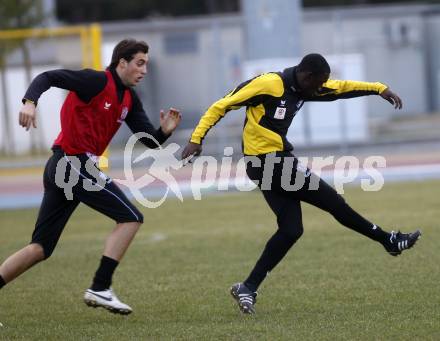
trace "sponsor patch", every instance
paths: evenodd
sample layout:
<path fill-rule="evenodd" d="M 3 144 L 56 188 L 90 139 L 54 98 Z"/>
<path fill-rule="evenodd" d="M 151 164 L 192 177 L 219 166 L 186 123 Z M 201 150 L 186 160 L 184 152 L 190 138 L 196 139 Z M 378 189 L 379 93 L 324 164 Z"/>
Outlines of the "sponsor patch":
<path fill-rule="evenodd" d="M 285 118 L 286 110 L 287 110 L 286 108 L 278 107 L 277 106 L 274 117 L 276 119 L 283 119 Z"/>

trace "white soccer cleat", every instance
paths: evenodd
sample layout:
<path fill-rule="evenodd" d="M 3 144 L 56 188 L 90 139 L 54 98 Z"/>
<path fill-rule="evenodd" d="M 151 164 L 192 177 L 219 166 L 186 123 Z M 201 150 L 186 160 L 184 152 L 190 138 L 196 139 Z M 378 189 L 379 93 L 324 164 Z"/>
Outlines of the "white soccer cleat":
<path fill-rule="evenodd" d="M 84 295 L 84 301 L 88 306 L 96 308 L 98 307 L 102 307 L 108 310 L 113 313 L 124 315 L 128 315 L 132 312 L 132 308 L 126 304 L 122 303 L 117 297 L 111 288 L 103 291 L 94 291 L 91 289 L 87 289 Z"/>

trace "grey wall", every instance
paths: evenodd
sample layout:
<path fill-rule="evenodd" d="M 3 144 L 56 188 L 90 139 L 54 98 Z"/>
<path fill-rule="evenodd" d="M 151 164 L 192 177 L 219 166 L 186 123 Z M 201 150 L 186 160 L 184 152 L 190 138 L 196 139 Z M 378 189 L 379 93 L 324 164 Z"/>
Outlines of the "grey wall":
<path fill-rule="evenodd" d="M 207 108 L 214 100 L 222 96 L 235 84 L 241 81 L 240 66 L 243 60 L 244 50 L 243 43 L 244 39 L 240 16 L 218 16 L 220 17 L 173 20 L 158 20 L 154 22 L 113 24 L 103 26 L 104 42 L 116 42 L 128 36 L 147 41 L 150 47 L 150 66 L 146 80 L 139 90 L 144 93 L 148 109 L 154 117 L 159 110 L 174 106 L 185 109 L 186 114 L 183 126 L 193 126 L 194 122 Z M 154 92 L 154 96 L 147 96 L 149 92 Z"/>
<path fill-rule="evenodd" d="M 429 92 L 428 101 L 429 109 L 431 110 L 440 111 L 440 34 L 440 13 L 438 12 L 432 12 L 426 13 L 425 20 L 425 29 L 426 43 L 425 47 L 426 51 L 426 65 L 430 66 L 426 70 L 426 75 Z"/>
<path fill-rule="evenodd" d="M 269 58 L 284 58 L 297 57 L 301 55 L 301 42 L 299 38 L 301 33 L 301 16 L 302 8 L 299 0 L 241 0 L 241 7 L 245 23 L 244 27 L 246 42 L 246 58 L 249 60 Z"/>
<path fill-rule="evenodd" d="M 312 10 L 304 14 L 303 39 L 304 53 L 318 51 L 324 54 L 360 53 L 366 57 L 366 81 L 380 81 L 386 83 L 400 95 L 404 101 L 404 109 L 400 112 L 396 112 L 386 103 L 373 98 L 368 99 L 368 111 L 370 116 L 409 114 L 424 112 L 428 111 L 426 72 L 424 41 L 424 31 L 422 11 L 424 7 L 416 6 L 411 7 L 391 6 L 380 6 L 354 9 Z"/>
<path fill-rule="evenodd" d="M 365 81 L 381 81 L 387 84 L 401 96 L 404 102 L 404 110 L 396 111 L 387 103 L 376 96 L 368 97 L 367 110 L 370 119 L 385 120 L 397 115 L 411 115 L 440 110 L 440 5 L 422 5 L 362 6 L 354 8 L 308 9 L 301 14 L 296 12 L 298 0 L 243 0 L 245 7 L 244 14 L 199 17 L 151 19 L 103 24 L 103 42 L 113 45 L 122 39 L 129 37 L 145 40 L 150 44 L 150 63 L 147 77 L 137 90 L 144 101 L 146 110 L 154 123 L 158 124 L 159 110 L 174 106 L 183 110 L 184 119 L 178 132 L 186 142 L 189 135 L 185 128 L 192 129 L 200 116 L 212 102 L 225 94 L 242 81 L 242 68 L 245 61 L 258 58 L 292 57 L 300 47 L 301 53 L 319 52 L 325 55 L 360 53 L 365 59 Z M 36 68 L 53 66 L 76 69 L 80 68 L 81 50 L 78 39 L 65 37 L 46 40 L 35 40 L 27 42 L 31 52 L 32 64 Z M 219 129 L 214 129 L 209 135 L 220 140 L 222 147 L 224 139 L 234 139 L 238 146 L 244 115 L 243 111 L 235 111 L 219 123 L 229 135 L 216 134 Z M 14 52 L 8 60 L 8 66 L 22 66 L 21 53 Z M 116 140 L 125 141 L 128 132 L 123 129 Z M 274 20 L 280 21 L 274 26 Z"/>
<path fill-rule="evenodd" d="M 345 53 L 361 53 L 366 59 L 366 81 L 381 81 L 387 84 L 404 99 L 404 110 L 396 111 L 387 103 L 375 97 L 368 98 L 368 113 L 371 118 L 386 118 L 396 115 L 410 115 L 440 109 L 439 83 L 440 79 L 439 45 L 440 31 L 440 16 L 437 5 L 421 5 L 383 6 L 305 10 L 302 16 L 301 38 L 297 45 L 302 47 L 302 53 L 319 52 L 325 55 Z M 154 111 L 174 105 L 184 109 L 187 114 L 183 126 L 191 126 L 195 118 L 199 117 L 213 101 L 220 97 L 241 81 L 240 73 L 242 62 L 248 58 L 249 31 L 245 28 L 250 16 L 220 16 L 105 24 L 103 28 L 105 41 L 117 41 L 129 35 L 148 41 L 151 47 L 150 57 L 152 62 L 145 93 L 154 94 L 146 97 L 149 109 Z M 273 42 L 269 38 L 260 41 L 261 46 L 255 43 L 255 48 L 271 47 Z M 252 25 L 258 33 L 258 19 Z M 282 18 L 289 18 L 288 14 L 285 9 Z M 270 57 L 276 57 L 272 49 Z M 285 56 L 281 50 L 278 57 Z M 296 18 L 297 14 L 292 14 L 292 18 Z M 294 47 L 288 44 L 293 51 Z"/>

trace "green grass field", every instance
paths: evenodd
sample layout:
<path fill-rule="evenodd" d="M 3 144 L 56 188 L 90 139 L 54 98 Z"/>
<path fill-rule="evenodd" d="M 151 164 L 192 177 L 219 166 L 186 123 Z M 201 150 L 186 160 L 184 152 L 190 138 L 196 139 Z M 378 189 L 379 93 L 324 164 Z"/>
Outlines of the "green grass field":
<path fill-rule="evenodd" d="M 188 198 L 182 203 L 172 199 L 158 209 L 144 209 L 145 223 L 115 275 L 114 288 L 120 298 L 132 306 L 135 312 L 129 316 L 116 316 L 104 310 L 88 308 L 82 301 L 83 292 L 89 285 L 99 260 L 104 239 L 113 224 L 110 220 L 83 206 L 74 213 L 52 258 L 36 267 L 0 291 L 0 340 L 306 340 L 440 340 L 440 320 L 439 181 L 387 185 L 379 192 L 366 192 L 353 188 L 345 193 L 346 200 L 369 219 L 386 228 L 401 228 L 406 231 L 420 226 L 424 236 L 415 248 L 396 258 L 389 256 L 381 246 L 341 226 L 327 214 L 307 205 L 303 205 L 305 233 L 283 261 L 270 275 L 260 289 L 256 316 L 242 316 L 228 292 L 230 285 L 245 278 L 275 227 L 275 219 L 259 192 L 226 194 L 204 197 L 200 202 Z M 38 210 L 0 211 L 0 260 L 28 242 Z"/>

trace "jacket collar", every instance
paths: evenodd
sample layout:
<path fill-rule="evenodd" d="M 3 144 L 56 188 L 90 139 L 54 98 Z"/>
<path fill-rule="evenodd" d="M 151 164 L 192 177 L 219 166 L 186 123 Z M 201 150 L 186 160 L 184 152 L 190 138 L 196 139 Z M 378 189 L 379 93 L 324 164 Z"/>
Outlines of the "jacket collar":
<path fill-rule="evenodd" d="M 282 73 L 282 77 L 284 84 L 285 88 L 290 88 L 293 92 L 297 92 L 300 91 L 300 87 L 296 76 L 296 66 L 288 68 L 286 68 Z"/>
<path fill-rule="evenodd" d="M 124 90 L 128 89 L 122 82 L 122 81 L 117 73 L 115 68 L 109 68 L 109 72 L 110 71 L 115 83 L 117 89 L 120 90 Z"/>

